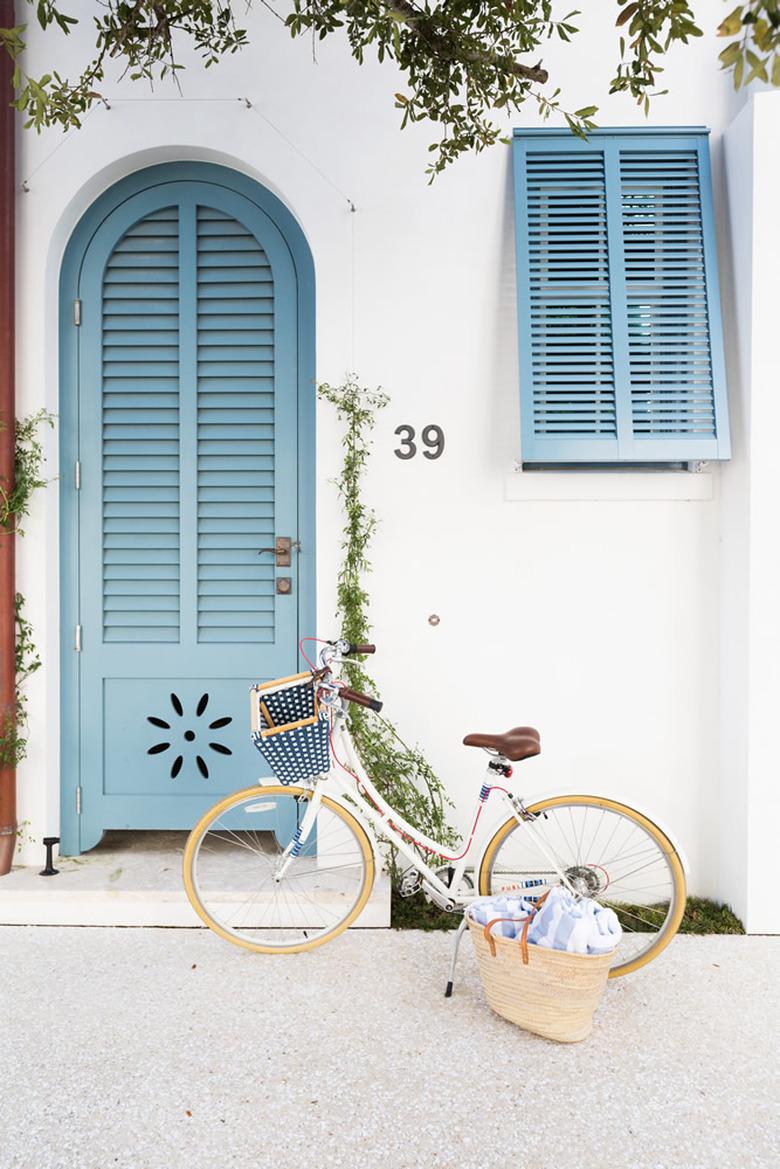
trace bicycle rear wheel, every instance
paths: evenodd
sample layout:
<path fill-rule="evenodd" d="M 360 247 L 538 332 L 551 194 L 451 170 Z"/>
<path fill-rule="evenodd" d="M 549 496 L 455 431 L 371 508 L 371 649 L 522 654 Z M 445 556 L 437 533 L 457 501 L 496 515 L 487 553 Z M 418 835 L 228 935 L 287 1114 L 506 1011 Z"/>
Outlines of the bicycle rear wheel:
<path fill-rule="evenodd" d="M 561 882 L 536 840 L 540 840 L 576 891 L 614 909 L 623 927 L 623 937 L 610 972 L 611 978 L 632 972 L 658 956 L 676 933 L 685 910 L 686 884 L 682 863 L 671 842 L 655 824 L 636 810 L 606 798 L 591 796 L 568 796 L 545 799 L 527 808 L 537 819 L 521 826 L 513 817 L 501 825 L 487 846 L 480 868 L 478 886 L 480 894 L 493 894 L 513 885 L 536 882 L 551 888 Z M 541 887 L 531 887 L 533 895 L 544 891 Z"/>
<path fill-rule="evenodd" d="M 292 858 L 279 881 L 274 870 L 303 816 L 312 790 L 295 786 L 265 785 L 238 791 L 208 810 L 190 834 L 184 852 L 184 883 L 189 900 L 202 921 L 223 939 L 259 953 L 292 953 L 312 949 L 338 936 L 359 916 L 367 901 L 374 881 L 375 865 L 370 841 L 359 820 L 338 804 L 324 796 L 311 833 L 298 855 Z"/>

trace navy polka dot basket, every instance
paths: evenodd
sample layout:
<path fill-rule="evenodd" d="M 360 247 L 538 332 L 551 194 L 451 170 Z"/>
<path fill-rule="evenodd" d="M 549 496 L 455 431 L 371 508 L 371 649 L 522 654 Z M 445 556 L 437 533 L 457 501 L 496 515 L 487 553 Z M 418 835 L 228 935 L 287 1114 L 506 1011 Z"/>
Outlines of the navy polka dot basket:
<path fill-rule="evenodd" d="M 280 783 L 287 785 L 327 773 L 330 767 L 329 732 L 329 721 L 325 713 L 321 712 L 311 674 L 304 673 L 291 677 L 253 686 L 250 691 L 252 704 L 252 741 L 271 767 Z"/>

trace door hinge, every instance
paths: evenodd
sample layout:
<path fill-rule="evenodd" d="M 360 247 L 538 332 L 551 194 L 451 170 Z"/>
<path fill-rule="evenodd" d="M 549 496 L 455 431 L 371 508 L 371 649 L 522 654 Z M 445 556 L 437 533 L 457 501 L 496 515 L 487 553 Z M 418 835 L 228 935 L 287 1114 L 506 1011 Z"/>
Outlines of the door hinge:
<path fill-rule="evenodd" d="M 82 789 L 79 784 L 76 788 L 76 814 L 80 815 L 82 811 L 82 801 L 81 797 L 82 793 Z"/>
<path fill-rule="evenodd" d="M 82 303 L 80 299 L 75 299 L 73 303 L 73 322 L 75 326 L 81 326 L 81 313 Z"/>
<path fill-rule="evenodd" d="M 74 476 L 74 482 L 76 490 L 80 490 L 81 486 L 81 467 L 80 460 L 75 461 Z"/>
<path fill-rule="evenodd" d="M 82 627 L 80 623 L 75 625 L 75 633 L 74 648 L 75 652 L 81 652 L 82 646 Z"/>

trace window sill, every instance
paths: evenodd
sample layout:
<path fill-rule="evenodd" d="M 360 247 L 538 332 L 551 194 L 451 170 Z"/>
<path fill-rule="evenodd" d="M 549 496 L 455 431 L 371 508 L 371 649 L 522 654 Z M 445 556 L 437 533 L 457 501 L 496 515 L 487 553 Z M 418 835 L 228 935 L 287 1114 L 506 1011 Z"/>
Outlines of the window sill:
<path fill-rule="evenodd" d="M 707 501 L 713 499 L 713 474 L 709 471 L 694 472 L 682 471 L 580 471 L 573 469 L 569 471 L 526 471 L 510 473 L 505 476 L 504 498 L 507 502 L 562 501 L 584 502 L 593 501 Z"/>

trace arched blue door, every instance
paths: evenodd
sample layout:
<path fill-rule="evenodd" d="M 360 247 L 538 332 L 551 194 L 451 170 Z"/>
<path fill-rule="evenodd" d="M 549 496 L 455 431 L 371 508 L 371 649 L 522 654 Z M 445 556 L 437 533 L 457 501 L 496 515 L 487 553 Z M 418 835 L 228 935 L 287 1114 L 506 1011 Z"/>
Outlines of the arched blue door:
<path fill-rule="evenodd" d="M 313 274 L 310 255 L 300 230 L 279 201 L 245 176 L 208 164 L 182 163 L 150 168 L 114 186 L 90 209 L 71 239 L 62 274 L 62 590 L 63 852 L 92 848 L 105 828 L 187 828 L 218 797 L 268 772 L 248 738 L 249 683 L 297 671 L 299 635 L 313 628 Z M 273 548 L 280 535 L 295 542 L 289 566 L 277 566 Z"/>

